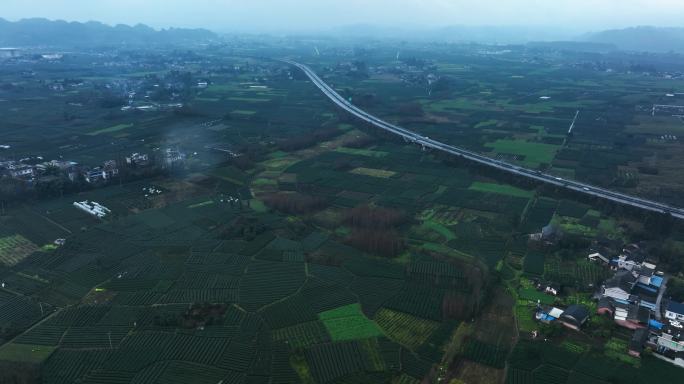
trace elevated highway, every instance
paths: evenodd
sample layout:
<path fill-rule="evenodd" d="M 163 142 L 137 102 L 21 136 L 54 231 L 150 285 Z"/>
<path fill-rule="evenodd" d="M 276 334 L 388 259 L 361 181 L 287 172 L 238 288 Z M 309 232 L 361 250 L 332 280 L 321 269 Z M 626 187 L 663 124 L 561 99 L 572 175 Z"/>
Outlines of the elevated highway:
<path fill-rule="evenodd" d="M 289 60 L 282 61 L 299 69 L 334 103 L 342 109 L 359 119 L 378 128 L 401 137 L 406 141 L 427 148 L 443 152 L 503 171 L 522 177 L 592 196 L 641 209 L 661 213 L 670 214 L 674 217 L 684 220 L 684 209 L 653 201 L 617 192 L 576 181 L 568 180 L 536 170 L 529 169 L 495 159 L 467 150 L 446 144 L 382 120 L 366 112 L 355 106 L 340 95 L 331 87 L 324 82 L 315 72 L 305 65 Z"/>

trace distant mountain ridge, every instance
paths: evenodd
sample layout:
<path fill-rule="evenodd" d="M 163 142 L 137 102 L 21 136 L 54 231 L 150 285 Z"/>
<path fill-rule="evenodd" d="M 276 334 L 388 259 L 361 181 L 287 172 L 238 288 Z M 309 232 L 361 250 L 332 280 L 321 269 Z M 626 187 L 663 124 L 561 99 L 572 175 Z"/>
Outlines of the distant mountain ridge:
<path fill-rule="evenodd" d="M 353 24 L 334 28 L 326 33 L 358 38 L 369 37 L 375 37 L 430 41 L 442 41 L 462 43 L 468 43 L 472 42 L 488 44 L 518 44 L 541 40 L 542 41 L 569 40 L 578 33 L 558 28 L 552 31 L 545 27 L 525 26 L 490 26 L 486 25 L 480 26 L 454 25 L 439 27 L 413 27 L 408 26 L 390 27 L 367 24 Z"/>
<path fill-rule="evenodd" d="M 684 28 L 664 28 L 645 26 L 622 29 L 608 30 L 587 35 L 580 39 L 589 42 L 611 44 L 622 50 L 652 52 L 684 52 Z"/>
<path fill-rule="evenodd" d="M 110 45 L 139 45 L 162 44 L 173 44 L 208 41 L 217 38 L 217 34 L 205 29 L 193 29 L 175 28 L 156 30 L 148 26 L 141 24 L 135 26 L 121 25 L 111 26 L 98 22 L 68 22 L 60 20 L 50 20 L 39 18 L 25 19 L 13 22 L 0 18 L 0 46 L 52 46 L 75 47 Z"/>

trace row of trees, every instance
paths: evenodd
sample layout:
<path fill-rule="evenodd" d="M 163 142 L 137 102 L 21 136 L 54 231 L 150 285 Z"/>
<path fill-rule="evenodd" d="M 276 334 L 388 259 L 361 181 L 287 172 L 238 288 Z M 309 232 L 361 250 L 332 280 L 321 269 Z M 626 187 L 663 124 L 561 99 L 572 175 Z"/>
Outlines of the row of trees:
<path fill-rule="evenodd" d="M 283 151 L 294 151 L 308 148 L 319 142 L 331 139 L 339 135 L 342 132 L 336 128 L 325 128 L 321 129 L 317 129 L 309 134 L 304 134 L 278 141 L 278 148 Z"/>
<path fill-rule="evenodd" d="M 366 252 L 385 257 L 397 257 L 405 248 L 405 244 L 403 239 L 397 231 L 389 229 L 371 230 L 373 229 L 356 229 L 348 236 L 346 240 L 349 245 L 362 250 Z"/>
<path fill-rule="evenodd" d="M 351 227 L 352 231 L 346 240 L 348 244 L 367 252 L 385 257 L 394 257 L 399 255 L 405 248 L 405 242 L 397 230 L 397 228 L 407 223 L 408 219 L 404 212 L 395 209 L 366 205 L 362 205 L 349 210 L 343 220 L 344 224 Z"/>
<path fill-rule="evenodd" d="M 349 226 L 362 229 L 384 229 L 396 227 L 407 223 L 408 221 L 407 216 L 401 211 L 395 209 L 366 205 L 360 205 L 348 211 L 344 219 L 344 223 Z"/>

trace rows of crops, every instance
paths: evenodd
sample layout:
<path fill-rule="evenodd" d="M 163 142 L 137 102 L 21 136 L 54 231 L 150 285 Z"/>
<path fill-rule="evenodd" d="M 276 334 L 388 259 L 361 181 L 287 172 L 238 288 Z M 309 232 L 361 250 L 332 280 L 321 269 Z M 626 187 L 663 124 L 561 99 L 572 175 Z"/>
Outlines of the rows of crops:
<path fill-rule="evenodd" d="M 482 342 L 476 339 L 471 338 L 466 343 L 464 349 L 464 357 L 475 362 L 498 368 L 502 368 L 504 367 L 508 350 L 507 348 Z"/>
<path fill-rule="evenodd" d="M 642 368 L 637 368 L 606 356 L 597 351 L 588 352 L 583 349 L 578 350 L 571 345 L 557 345 L 549 343 L 521 341 L 514 349 L 509 360 L 509 367 L 506 382 L 514 384 L 555 383 L 609 383 L 613 382 L 626 383 L 635 383 L 673 380 L 681 374 L 677 368 L 665 362 L 649 357 L 642 360 Z"/>

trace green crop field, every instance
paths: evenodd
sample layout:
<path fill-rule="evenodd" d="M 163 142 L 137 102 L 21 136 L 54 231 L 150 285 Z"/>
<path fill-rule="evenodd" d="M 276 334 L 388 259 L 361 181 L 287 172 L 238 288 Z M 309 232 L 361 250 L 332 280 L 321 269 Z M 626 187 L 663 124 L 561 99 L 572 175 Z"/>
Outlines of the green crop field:
<path fill-rule="evenodd" d="M 371 320 L 365 317 L 359 304 L 351 304 L 346 306 L 326 311 L 319 314 L 319 318 L 325 326 L 333 341 L 342 341 L 369 338 L 379 336 L 383 334 L 379 327 Z"/>
<path fill-rule="evenodd" d="M 533 196 L 533 192 L 517 188 L 507 185 L 503 185 L 490 183 L 474 182 L 468 189 L 484 192 L 490 192 L 513 196 L 516 197 L 530 198 Z"/>
<path fill-rule="evenodd" d="M 10 343 L 0 347 L 0 360 L 21 363 L 41 363 L 48 359 L 55 350 L 54 347 L 39 345 L 31 345 Z"/>
<path fill-rule="evenodd" d="M 338 152 L 347 154 L 363 156 L 372 157 L 382 158 L 387 156 L 388 154 L 387 152 L 375 150 L 365 149 L 353 148 L 341 147 L 337 147 L 335 150 Z"/>
<path fill-rule="evenodd" d="M 38 247 L 27 239 L 20 235 L 13 235 L 0 238 L 0 264 L 11 267 L 15 265 L 31 254 L 39 249 Z"/>
<path fill-rule="evenodd" d="M 496 142 L 487 144 L 487 147 L 491 148 L 497 153 L 501 154 L 518 155 L 524 157 L 523 163 L 528 166 L 536 168 L 542 164 L 551 164 L 558 149 L 556 146 L 540 143 L 527 142 L 518 140 L 497 140 Z"/>
<path fill-rule="evenodd" d="M 684 87 L 677 75 L 677 56 L 595 51 L 580 54 L 577 47 L 451 44 L 351 40 L 287 38 L 228 36 L 225 44 L 172 44 L 172 31 L 166 44 L 75 47 L 62 59 L 48 61 L 31 54 L 0 60 L 0 282 L 0 382 L 16 382 L 12 368 L 41 377 L 43 383 L 227 383 L 487 383 L 679 383 L 682 370 L 645 353 L 641 360 L 626 356 L 631 333 L 595 314 L 594 290 L 615 272 L 586 258 L 597 250 L 613 258 L 632 242 L 670 278 L 664 297 L 684 301 L 675 277 L 682 272 L 684 230 L 673 217 L 632 209 L 488 168 L 387 134 L 362 123 L 335 106 L 296 67 L 270 58 L 288 57 L 308 65 L 347 100 L 371 114 L 421 135 L 501 161 L 678 206 L 684 205 L 680 121 L 659 104 L 681 102 L 681 95 L 664 96 Z M 565 308 L 572 304 L 585 304 L 593 315 L 580 332 L 538 322 L 534 316 L 537 303 Z M 120 172 L 105 180 L 86 182 L 79 172 L 112 163 Z M 112 211 L 99 219 L 73 206 L 74 201 L 97 201 Z M 558 283 L 562 289 L 557 297 L 535 290 L 538 282 Z M 15 166 L 35 166 L 31 180 L 10 177 Z M 557 233 L 540 241 L 536 236 L 546 226 Z M 147 155 L 147 161 L 126 160 L 134 154 Z M 572 136 L 566 132 L 579 108 Z"/>
<path fill-rule="evenodd" d="M 438 327 L 438 323 L 431 321 L 422 319 L 403 313 L 382 308 L 375 316 L 375 321 L 382 329 L 385 334 L 392 339 L 410 348 L 415 348 L 427 341 L 430 336 Z"/>
<path fill-rule="evenodd" d="M 518 292 L 520 299 L 535 303 L 540 302 L 543 304 L 553 304 L 554 300 L 553 296 L 550 295 L 543 292 L 540 292 L 533 288 L 527 288 L 521 289 Z"/>
<path fill-rule="evenodd" d="M 380 178 L 388 178 L 396 175 L 396 172 L 385 170 L 360 167 L 351 171 L 351 173 L 359 175 L 363 175 Z"/>

